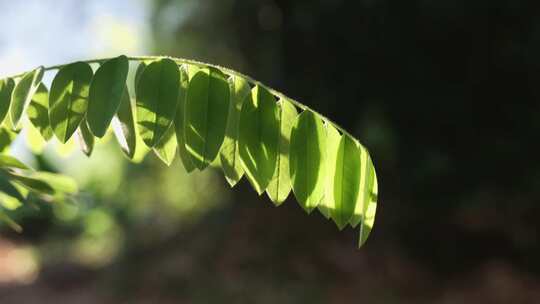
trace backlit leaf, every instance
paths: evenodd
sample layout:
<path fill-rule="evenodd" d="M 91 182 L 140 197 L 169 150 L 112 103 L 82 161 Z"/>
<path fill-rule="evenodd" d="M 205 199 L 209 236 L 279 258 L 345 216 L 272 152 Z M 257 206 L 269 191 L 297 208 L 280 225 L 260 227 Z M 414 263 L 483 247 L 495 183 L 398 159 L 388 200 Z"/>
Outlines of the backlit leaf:
<path fill-rule="evenodd" d="M 291 185 L 289 163 L 289 154 L 290 138 L 294 121 L 298 113 L 295 107 L 285 99 L 281 99 L 279 103 L 279 115 L 280 135 L 278 141 L 278 151 L 276 163 L 276 168 L 267 189 L 267 194 L 275 205 L 278 206 L 285 201 L 291 190 Z"/>
<path fill-rule="evenodd" d="M 360 181 L 360 152 L 354 140 L 349 135 L 345 134 L 341 137 L 338 150 L 334 176 L 334 204 L 335 208 L 333 209 L 332 218 L 340 230 L 344 228 L 352 217 L 354 212 L 358 196 Z"/>
<path fill-rule="evenodd" d="M 289 157 L 290 175 L 292 183 L 292 189 L 299 203 L 306 212 L 311 212 L 318 204 L 324 196 L 325 188 L 325 175 L 326 171 L 325 164 L 325 156 L 327 148 L 325 130 L 321 119 L 311 111 L 307 110 L 298 115 L 291 134 L 290 153 Z"/>
<path fill-rule="evenodd" d="M 120 105 L 125 89 L 128 70 L 128 58 L 123 55 L 106 61 L 97 71 L 91 81 L 87 114 L 87 119 L 90 130 L 95 136 L 100 138 L 104 136 L 110 124 Z"/>
<path fill-rule="evenodd" d="M 133 103 L 129 95 L 129 93 L 126 86 L 120 106 L 112 121 L 112 126 L 115 137 L 125 155 L 130 159 L 133 159 L 137 145 L 137 138 L 133 108 Z"/>
<path fill-rule="evenodd" d="M 230 94 L 228 84 L 224 74 L 218 70 L 213 68 L 204 68 L 197 71 L 190 81 L 186 99 L 184 128 L 185 144 L 188 152 L 195 167 L 201 170 L 207 167 L 216 157 L 222 144 L 224 139 L 227 120 Z"/>
<path fill-rule="evenodd" d="M 94 146 L 94 137 L 90 130 L 89 131 L 88 125 L 86 119 L 83 119 L 80 124 L 79 127 L 76 132 L 77 137 L 76 137 L 82 152 L 89 157 L 92 154 Z"/>
<path fill-rule="evenodd" d="M 49 140 L 53 135 L 53 131 L 50 124 L 48 111 L 49 105 L 49 93 L 47 87 L 41 82 L 38 88 L 33 97 L 27 110 L 27 115 L 29 119 L 32 124 L 39 132 L 45 141 Z"/>
<path fill-rule="evenodd" d="M 234 77 L 229 78 L 230 96 L 230 100 L 227 125 L 224 141 L 220 151 L 220 158 L 221 166 L 227 181 L 231 187 L 235 186 L 244 174 L 244 170 L 241 163 L 238 151 L 238 131 L 240 114 L 243 102 L 251 90 L 248 82 L 243 78 L 234 76 Z"/>
<path fill-rule="evenodd" d="M 90 87 L 92 81 L 93 71 L 89 64 L 82 62 L 77 62 L 65 66 L 59 70 L 52 82 L 49 99 L 49 115 L 50 123 L 54 133 L 59 140 L 64 143 L 73 135 L 87 112 Z"/>
<path fill-rule="evenodd" d="M 335 208 L 334 193 L 334 174 L 336 170 L 336 166 L 337 156 L 339 146 L 341 139 L 341 135 L 331 123 L 327 122 L 325 124 L 327 141 L 326 164 L 326 170 L 325 179 L 326 177 L 325 193 L 321 201 L 317 207 L 320 212 L 328 219 L 330 219 Z"/>
<path fill-rule="evenodd" d="M 263 193 L 268 185 L 275 171 L 278 151 L 278 143 L 280 131 L 279 126 L 279 110 L 274 96 L 266 89 L 261 86 L 255 86 L 247 97 L 243 104 L 241 112 L 239 128 L 239 152 L 246 176 L 259 195 Z"/>
<path fill-rule="evenodd" d="M 360 181 L 360 192 L 359 199 L 357 202 L 357 208 L 351 221 L 351 225 L 354 227 L 360 223 L 359 242 L 358 246 L 360 247 L 364 244 L 373 228 L 376 211 L 378 196 L 378 186 L 376 174 L 370 155 L 364 147 L 360 145 L 361 153 L 361 160 L 365 159 L 366 167 L 362 166 L 363 170 L 360 172 L 366 178 Z"/>
<path fill-rule="evenodd" d="M 37 89 L 43 77 L 44 67 L 39 67 L 34 70 L 23 75 L 21 79 L 15 86 L 13 90 L 11 98 L 10 115 L 11 122 L 13 130 L 19 129 L 20 125 L 20 121 L 27 108 L 31 101 L 33 96 Z"/>
<path fill-rule="evenodd" d="M 180 80 L 177 111 L 174 124 L 177 143 L 178 152 L 182 163 L 185 169 L 188 173 L 193 171 L 195 167 L 191 160 L 191 157 L 189 153 L 186 148 L 184 136 L 185 116 L 185 105 L 187 92 L 189 85 L 189 78 L 188 74 L 186 70 L 186 66 L 182 66 L 180 69 Z"/>
<path fill-rule="evenodd" d="M 137 124 L 139 132 L 143 140 L 148 147 L 154 147 L 164 135 L 171 125 L 176 114 L 180 79 L 178 66 L 173 60 L 166 58 L 150 63 L 144 70 L 140 76 L 136 90 Z"/>
<path fill-rule="evenodd" d="M 11 78 L 7 78 L 5 79 L 1 79 L 0 82 L 0 124 L 2 124 L 9 110 L 9 107 L 11 103 L 11 97 L 15 84 L 14 80 Z"/>
<path fill-rule="evenodd" d="M 167 166 L 171 165 L 176 155 L 177 149 L 177 141 L 175 133 L 175 128 L 173 124 L 166 132 L 165 134 L 158 143 L 153 149 L 156 154 Z"/>

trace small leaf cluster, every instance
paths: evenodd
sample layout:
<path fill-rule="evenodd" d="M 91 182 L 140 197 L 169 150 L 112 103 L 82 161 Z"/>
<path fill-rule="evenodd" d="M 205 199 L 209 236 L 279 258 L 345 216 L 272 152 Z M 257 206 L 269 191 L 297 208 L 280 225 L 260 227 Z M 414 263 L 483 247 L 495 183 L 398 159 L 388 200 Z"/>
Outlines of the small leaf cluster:
<path fill-rule="evenodd" d="M 292 192 L 301 207 L 309 214 L 317 208 L 323 216 L 333 221 L 340 230 L 347 226 L 360 227 L 359 246 L 363 245 L 373 227 L 377 201 L 377 178 L 370 155 L 365 147 L 349 134 L 318 113 L 274 90 L 238 72 L 208 64 L 166 57 L 130 58 L 123 56 L 96 61 L 100 66 L 92 68 L 90 61 L 81 61 L 56 67 L 58 70 L 49 90 L 41 81 L 46 68 L 41 67 L 19 76 L 0 80 L 0 122 L 4 123 L 0 131 L 0 150 L 9 144 L 20 130 L 25 115 L 44 140 L 49 141 L 54 137 L 63 144 L 75 136 L 82 151 L 88 156 L 92 154 L 95 138 L 102 138 L 111 130 L 125 156 L 135 161 L 138 150 L 152 151 L 169 166 L 178 154 L 186 171 L 203 170 L 213 164 L 220 166 L 228 183 L 233 187 L 244 175 L 259 195 L 266 193 L 275 206 L 281 205 Z M 134 96 L 130 96 L 127 83 L 130 61 L 140 61 L 133 78 Z M 30 187 L 6 167 L 6 185 L 14 181 Z M 17 193 L 8 187 L 0 190 L 18 198 Z M 7 163 L 17 164 L 12 158 Z"/>

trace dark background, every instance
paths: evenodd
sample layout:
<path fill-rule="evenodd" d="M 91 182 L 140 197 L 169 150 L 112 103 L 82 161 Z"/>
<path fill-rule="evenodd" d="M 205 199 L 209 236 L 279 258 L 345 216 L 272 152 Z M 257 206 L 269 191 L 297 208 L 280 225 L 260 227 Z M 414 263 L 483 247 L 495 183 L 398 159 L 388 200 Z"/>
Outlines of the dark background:
<path fill-rule="evenodd" d="M 121 205 L 112 213 L 126 235 L 121 251 L 105 267 L 89 268 L 72 263 L 46 264 L 39 278 L 33 285 L 0 289 L 8 301 L 42 294 L 66 303 L 81 301 L 108 303 L 538 303 L 540 296 L 539 200 L 540 196 L 540 102 L 540 17 L 535 1 L 396 0 L 254 1 L 213 1 L 155 1 L 152 18 L 155 53 L 191 58 L 223 65 L 244 72 L 325 114 L 361 140 L 370 149 L 379 180 L 379 201 L 375 227 L 364 249 L 356 250 L 357 230 L 339 231 L 320 215 L 305 215 L 291 196 L 282 208 L 273 208 L 266 197 L 258 198 L 244 179 L 234 191 L 226 190 L 228 203 L 212 209 L 196 221 L 162 230 L 145 221 L 136 225 L 123 217 Z M 46 232 L 71 238 L 49 217 L 28 220 L 27 225 L 36 226 L 36 236 L 11 236 L 15 243 L 20 238 L 40 241 Z M 143 175 L 156 161 L 130 168 L 132 176 Z M 189 9 L 189 16 L 178 24 L 165 17 Z"/>

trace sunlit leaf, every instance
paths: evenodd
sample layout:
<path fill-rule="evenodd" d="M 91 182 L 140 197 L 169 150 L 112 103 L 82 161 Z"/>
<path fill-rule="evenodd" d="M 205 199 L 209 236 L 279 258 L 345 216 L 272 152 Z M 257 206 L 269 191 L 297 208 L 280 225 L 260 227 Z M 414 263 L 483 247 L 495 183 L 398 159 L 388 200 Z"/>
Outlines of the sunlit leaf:
<path fill-rule="evenodd" d="M 177 107 L 180 79 L 178 66 L 173 60 L 166 58 L 150 63 L 143 71 L 138 81 L 136 90 L 137 124 L 139 132 L 145 144 L 149 147 L 154 147 L 164 135 L 173 122 Z"/>
<path fill-rule="evenodd" d="M 374 172 L 373 192 L 371 193 L 369 202 L 366 209 L 365 208 L 363 219 L 361 223 L 359 235 L 359 242 L 358 247 L 363 246 L 367 240 L 373 228 L 375 219 L 377 204 L 377 182 L 376 173 Z"/>
<path fill-rule="evenodd" d="M 178 99 L 177 112 L 175 118 L 174 124 L 177 143 L 178 152 L 182 163 L 185 169 L 188 173 L 193 171 L 195 168 L 190 155 L 186 148 L 184 136 L 185 106 L 187 92 L 189 85 L 189 77 L 185 66 L 180 67 L 180 81 Z"/>
<path fill-rule="evenodd" d="M 50 124 L 49 115 L 49 93 L 47 87 L 41 82 L 38 88 L 33 96 L 29 106 L 27 110 L 27 115 L 29 119 L 32 124 L 38 131 L 46 142 L 48 140 L 53 136 L 53 131 Z"/>
<path fill-rule="evenodd" d="M 11 98 L 12 92 L 15 86 L 15 81 L 11 78 L 7 78 L 5 79 L 1 79 L 0 82 L 0 124 L 2 124 L 9 110 L 9 107 L 11 103 Z"/>
<path fill-rule="evenodd" d="M 13 130 L 19 129 L 19 124 L 23 114 L 26 110 L 31 101 L 33 96 L 37 89 L 42 79 L 44 71 L 44 67 L 39 67 L 34 70 L 23 75 L 21 79 L 15 86 L 13 90 L 11 98 L 10 115 L 10 119 L 12 126 Z"/>
<path fill-rule="evenodd" d="M 124 153 L 134 162 L 140 162 L 151 149 L 167 165 L 173 163 L 177 150 L 186 170 L 221 167 L 229 184 L 233 187 L 244 175 L 260 195 L 265 190 L 276 207 L 286 200 L 292 189 L 300 205 L 309 213 L 316 207 L 327 218 L 332 218 L 341 230 L 347 225 L 360 226 L 358 246 L 362 246 L 373 228 L 378 196 L 377 179 L 369 152 L 346 132 L 321 115 L 248 77 L 229 69 L 179 58 L 151 56 L 133 57 L 120 56 L 109 60 L 92 60 L 47 68 L 41 68 L 0 81 L 0 152 L 8 149 L 24 125 L 24 133 L 30 149 L 39 154 L 54 132 L 59 141 L 55 148 L 61 156 L 67 156 L 75 149 L 74 132 L 84 153 L 90 155 L 94 146 L 104 144 L 114 135 L 117 139 Z M 58 175 L 33 171 L 14 158 L 0 154 L 0 175 L 8 182 L 0 185 L 0 208 L 15 208 L 31 206 L 33 200 L 61 202 L 71 199 L 77 188 L 74 180 Z M 135 76 L 134 99 L 130 98 L 126 82 L 130 59 L 140 61 Z M 44 71 L 60 69 L 53 81 L 50 96 L 41 81 Z M 104 62 L 93 75 L 88 63 L 96 64 Z M 7 221 L 18 230 L 18 225 L 10 220 L 8 212 Z M 305 109 L 299 116 L 296 108 Z M 18 205 L 23 198 L 27 204 Z"/>
<path fill-rule="evenodd" d="M 280 131 L 279 126 L 279 110 L 274 96 L 266 89 L 261 86 L 255 86 L 248 95 L 245 100 L 242 107 L 239 126 L 239 152 L 246 176 L 259 195 L 262 194 L 268 185 L 275 171 L 278 151 L 278 143 Z"/>
<path fill-rule="evenodd" d="M 360 152 L 354 140 L 349 135 L 345 134 L 341 138 L 338 150 L 334 176 L 334 196 L 335 207 L 332 214 L 332 218 L 340 230 L 344 228 L 352 217 L 355 210 L 360 184 Z"/>
<path fill-rule="evenodd" d="M 77 138 L 78 143 L 80 148 L 83 153 L 89 157 L 92 154 L 94 146 L 94 137 L 90 130 L 89 131 L 88 125 L 86 119 L 83 119 L 80 124 L 79 127 L 76 132 Z"/>
<path fill-rule="evenodd" d="M 280 134 L 278 142 L 278 151 L 276 163 L 276 168 L 267 189 L 267 193 L 273 203 L 277 206 L 284 202 L 291 191 L 291 185 L 289 163 L 289 152 L 290 140 L 293 124 L 298 114 L 297 110 L 290 102 L 285 99 L 281 99 L 279 103 L 279 116 Z"/>
<path fill-rule="evenodd" d="M 336 170 L 336 166 L 337 156 L 339 146 L 341 139 L 341 135 L 331 123 L 327 122 L 325 123 L 327 142 L 326 161 L 326 171 L 325 176 L 326 180 L 325 185 L 325 192 L 323 197 L 321 201 L 317 207 L 320 212 L 328 219 L 330 219 L 335 208 L 334 191 L 334 174 Z"/>
<path fill-rule="evenodd" d="M 305 211 L 309 213 L 316 207 L 323 197 L 325 190 L 325 175 L 326 171 L 325 164 L 325 155 L 327 150 L 325 129 L 321 119 L 311 111 L 307 110 L 298 115 L 291 134 L 290 151 L 290 175 L 292 183 L 292 189 L 299 203 Z"/>
<path fill-rule="evenodd" d="M 123 95 L 120 106 L 112 121 L 112 126 L 115 137 L 125 155 L 130 159 L 133 159 L 137 145 L 135 120 L 133 108 L 133 103 L 129 95 L 127 88 L 126 87 Z"/>
<path fill-rule="evenodd" d="M 65 66 L 59 70 L 54 79 L 51 86 L 49 101 L 49 113 L 50 123 L 54 133 L 59 140 L 64 143 L 74 134 L 85 115 L 88 107 L 88 97 L 93 74 L 92 69 L 89 64 L 82 62 L 77 62 Z M 99 77 L 96 81 L 96 86 L 98 83 Z"/>
<path fill-rule="evenodd" d="M 123 55 L 107 61 L 97 70 L 92 80 L 90 88 L 87 116 L 89 128 L 94 135 L 100 138 L 104 136 L 109 126 L 121 103 L 123 95 L 125 91 L 126 81 L 129 66 L 127 57 Z"/>
<path fill-rule="evenodd" d="M 229 79 L 230 92 L 230 100 L 227 125 L 224 141 L 220 151 L 220 158 L 221 166 L 227 181 L 231 187 L 235 186 L 244 174 L 244 170 L 241 163 L 238 151 L 238 131 L 240 114 L 243 102 L 251 90 L 249 84 L 244 78 L 234 76 Z"/>
<path fill-rule="evenodd" d="M 201 69 L 191 78 L 186 98 L 184 127 L 185 143 L 188 152 L 190 153 L 193 164 L 200 170 L 206 168 L 216 157 L 223 142 L 226 128 L 230 94 L 228 84 L 224 74 L 217 69 L 209 68 Z"/>
<path fill-rule="evenodd" d="M 167 166 L 171 165 L 176 155 L 177 149 L 177 141 L 175 133 L 175 128 L 173 124 L 166 132 L 165 134 L 158 143 L 153 149 L 156 154 Z"/>

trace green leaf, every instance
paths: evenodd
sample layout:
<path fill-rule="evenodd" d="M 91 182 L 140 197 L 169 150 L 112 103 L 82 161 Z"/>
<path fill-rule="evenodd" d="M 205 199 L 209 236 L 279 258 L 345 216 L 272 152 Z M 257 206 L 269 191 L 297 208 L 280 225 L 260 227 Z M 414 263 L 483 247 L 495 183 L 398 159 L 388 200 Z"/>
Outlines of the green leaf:
<path fill-rule="evenodd" d="M 5 127 L 0 127 L 0 152 L 5 152 L 10 146 L 13 141 L 16 137 L 17 133 Z"/>
<path fill-rule="evenodd" d="M 66 143 L 69 138 L 74 134 L 85 115 L 88 107 L 88 101 L 90 86 L 92 81 L 93 71 L 89 64 L 82 62 L 76 62 L 65 66 L 59 70 L 54 79 L 51 86 L 49 102 L 49 117 L 51 126 L 55 135 L 62 143 Z"/>
<path fill-rule="evenodd" d="M 82 152 L 89 157 L 92 154 L 94 146 L 94 137 L 88 127 L 87 120 L 83 119 L 80 124 L 76 132 L 78 142 Z"/>
<path fill-rule="evenodd" d="M 340 230 L 344 228 L 352 217 L 354 212 L 358 196 L 360 181 L 360 152 L 354 140 L 348 135 L 344 133 L 339 144 L 334 176 L 334 196 L 335 206 L 332 218 Z"/>
<path fill-rule="evenodd" d="M 206 168 L 216 157 L 223 142 L 226 128 L 230 95 L 229 88 L 225 75 L 219 70 L 212 68 L 202 68 L 196 72 L 190 81 L 186 99 L 184 128 L 185 144 L 194 165 L 200 170 Z"/>
<path fill-rule="evenodd" d="M 158 143 L 153 149 L 156 154 L 167 166 L 171 165 L 173 161 L 177 151 L 177 141 L 175 133 L 175 128 L 173 124 L 166 132 L 165 134 Z"/>
<path fill-rule="evenodd" d="M 289 165 L 289 152 L 290 140 L 293 124 L 298 114 L 297 110 L 290 102 L 285 99 L 281 99 L 279 103 L 279 114 L 280 136 L 278 142 L 278 151 L 275 171 L 266 191 L 272 202 L 277 206 L 283 203 L 288 196 L 291 190 L 290 172 Z"/>
<path fill-rule="evenodd" d="M 14 80 L 11 78 L 7 78 L 5 79 L 1 79 L 0 82 L 0 124 L 2 124 L 9 110 L 9 109 L 11 102 L 11 98 L 12 94 L 15 84 Z"/>
<path fill-rule="evenodd" d="M 257 85 L 252 89 L 250 93 L 246 98 L 242 107 L 239 126 L 239 152 L 246 176 L 259 195 L 263 193 L 270 182 L 275 171 L 278 152 L 278 144 L 280 132 L 279 119 L 279 110 L 275 98 L 268 90 L 261 86 Z"/>
<path fill-rule="evenodd" d="M 165 133 L 170 127 L 176 114 L 178 99 L 179 86 L 180 82 L 179 69 L 176 63 L 172 59 L 166 58 L 150 63 L 144 70 L 140 76 L 136 91 L 137 122 L 139 133 L 145 144 L 149 147 L 153 147 L 158 143 Z"/>
<path fill-rule="evenodd" d="M 19 129 L 19 124 L 23 114 L 26 110 L 31 101 L 33 96 L 37 89 L 40 83 L 43 76 L 44 71 L 44 67 L 39 67 L 34 70 L 23 75 L 20 81 L 16 85 L 12 93 L 11 100 L 10 117 L 13 130 Z"/>
<path fill-rule="evenodd" d="M 189 153 L 186 148 L 185 141 L 184 133 L 185 109 L 185 105 L 187 92 L 189 85 L 189 76 L 186 70 L 188 68 L 185 66 L 180 67 L 180 80 L 177 111 L 175 118 L 174 124 L 178 150 L 180 158 L 185 169 L 188 173 L 193 171 L 195 167 L 191 160 L 191 157 Z"/>
<path fill-rule="evenodd" d="M 229 77 L 230 95 L 230 100 L 225 138 L 220 151 L 220 158 L 221 166 L 227 181 L 233 188 L 245 173 L 241 163 L 238 151 L 238 135 L 239 121 L 242 105 L 248 94 L 250 93 L 251 89 L 248 82 L 243 78 L 235 76 L 230 78 Z"/>
<path fill-rule="evenodd" d="M 369 190 L 364 189 L 367 194 L 364 198 L 362 205 L 362 217 L 360 229 L 359 234 L 359 240 L 358 247 L 363 246 L 368 238 L 373 228 L 375 219 L 377 205 L 378 193 L 378 185 L 376 173 L 372 162 L 368 152 L 364 148 L 364 151 L 367 155 L 368 171 L 369 173 L 367 179 L 367 189 Z"/>
<path fill-rule="evenodd" d="M 0 167 L 13 168 L 27 170 L 31 170 L 31 168 L 30 168 L 23 163 L 17 159 L 11 156 L 4 154 L 0 154 Z"/>
<path fill-rule="evenodd" d="M 129 95 L 129 93 L 126 86 L 120 106 L 112 121 L 113 131 L 116 139 L 125 155 L 130 159 L 133 159 L 136 149 L 137 143 L 135 121 L 133 109 L 133 104 Z"/>
<path fill-rule="evenodd" d="M 53 135 L 53 131 L 50 124 L 48 111 L 49 105 L 49 93 L 47 87 L 41 82 L 34 95 L 26 112 L 29 119 L 32 124 L 39 132 L 43 138 L 43 139 L 47 141 L 51 139 Z"/>
<path fill-rule="evenodd" d="M 126 56 L 123 55 L 106 61 L 96 72 L 92 80 L 90 87 L 87 117 L 88 124 L 91 131 L 95 136 L 100 138 L 104 136 L 110 124 L 120 105 L 125 89 L 129 64 Z"/>
<path fill-rule="evenodd" d="M 326 171 L 325 175 L 326 179 L 325 193 L 321 201 L 317 207 L 320 212 L 328 219 L 331 218 L 333 210 L 335 209 L 334 192 L 334 175 L 336 170 L 336 166 L 338 150 L 340 143 L 341 139 L 341 135 L 337 130 L 329 121 L 325 123 L 327 141 L 326 162 Z"/>
<path fill-rule="evenodd" d="M 306 110 L 298 116 L 291 134 L 290 151 L 290 173 L 293 191 L 299 203 L 305 211 L 309 213 L 316 207 L 323 197 L 325 190 L 325 174 L 326 170 L 325 165 L 325 156 L 327 148 L 325 130 L 321 119 L 310 110 Z"/>

